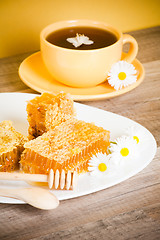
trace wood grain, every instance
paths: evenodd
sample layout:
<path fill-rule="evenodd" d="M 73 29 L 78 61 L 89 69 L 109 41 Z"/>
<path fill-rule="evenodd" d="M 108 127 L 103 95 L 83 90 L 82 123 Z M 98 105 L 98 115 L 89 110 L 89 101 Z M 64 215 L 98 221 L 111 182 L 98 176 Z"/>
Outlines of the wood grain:
<path fill-rule="evenodd" d="M 149 240 L 156 240 L 160 239 L 160 142 L 160 50 L 159 46 L 160 36 L 160 27 L 155 27 L 129 33 L 137 39 L 139 46 L 139 52 L 137 57 L 143 64 L 146 72 L 144 81 L 140 86 L 128 93 L 118 97 L 101 101 L 83 102 L 85 104 L 113 112 L 130 118 L 138 122 L 148 129 L 153 134 L 156 139 L 158 148 L 156 156 L 153 160 L 143 171 L 131 178 L 113 187 L 85 196 L 73 199 L 61 201 L 59 207 L 52 211 L 41 211 L 25 204 L 20 205 L 0 204 L 0 239 L 8 240 L 31 239 L 37 240 L 40 239 L 67 239 L 71 240 L 78 239 L 90 240 L 105 239 L 130 240 L 134 239 Z M 35 93 L 35 91 L 29 88 L 20 80 L 17 72 L 20 64 L 30 53 L 25 54 L 3 59 L 0 59 L 0 92 L 24 92 Z"/>

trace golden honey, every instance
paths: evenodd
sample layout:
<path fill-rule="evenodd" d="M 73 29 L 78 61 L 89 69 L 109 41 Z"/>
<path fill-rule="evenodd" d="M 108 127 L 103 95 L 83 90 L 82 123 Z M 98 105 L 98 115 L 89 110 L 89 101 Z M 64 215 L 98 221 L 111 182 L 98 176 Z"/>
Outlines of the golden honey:
<path fill-rule="evenodd" d="M 65 93 L 60 93 L 56 95 L 55 94 L 47 93 L 43 93 L 42 95 L 38 96 L 31 100 L 27 102 L 27 108 L 29 127 L 28 131 L 29 133 L 29 139 L 33 139 L 39 136 L 63 122 L 73 117 L 75 112 L 74 111 L 73 101 L 69 95 Z"/>
<path fill-rule="evenodd" d="M 0 123 L 0 170 L 1 172 L 8 171 L 8 172 L 11 171 L 18 169 L 19 165 L 20 156 L 23 150 L 24 150 L 23 146 L 24 144 L 27 140 L 22 134 L 16 131 L 12 125 L 12 122 L 10 121 L 4 121 Z"/>
<path fill-rule="evenodd" d="M 100 152 L 106 152 L 109 145 L 109 139 L 110 135 L 109 131 L 97 126 L 92 123 L 87 123 L 83 121 L 75 119 L 71 119 L 64 122 L 40 136 L 35 139 L 28 142 L 24 145 L 25 149 L 21 157 L 21 161 L 20 162 L 21 166 L 21 170 L 25 172 L 41 174 L 47 174 L 51 168 L 55 172 L 57 168 L 60 172 L 63 168 L 65 172 L 70 171 L 76 171 L 80 173 L 88 171 L 88 162 L 93 154 Z"/>

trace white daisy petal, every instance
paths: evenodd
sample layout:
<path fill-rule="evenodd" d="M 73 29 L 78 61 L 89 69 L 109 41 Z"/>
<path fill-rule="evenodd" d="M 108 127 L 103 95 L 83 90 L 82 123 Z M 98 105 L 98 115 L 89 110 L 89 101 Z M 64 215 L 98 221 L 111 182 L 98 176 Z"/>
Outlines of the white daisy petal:
<path fill-rule="evenodd" d="M 77 32 L 76 37 L 72 38 L 67 38 L 66 40 L 70 43 L 71 43 L 76 47 L 78 47 L 82 45 L 82 44 L 89 45 L 95 43 L 91 40 L 89 40 L 89 38 L 83 34 L 82 36 L 82 34 L 78 34 Z"/>
<path fill-rule="evenodd" d="M 137 145 L 134 139 L 128 136 L 124 136 L 117 138 L 115 141 L 115 143 L 111 143 L 110 148 L 111 156 L 111 160 L 114 164 L 119 165 L 123 165 L 126 161 L 130 161 L 136 159 L 138 154 L 137 147 Z"/>
<path fill-rule="evenodd" d="M 80 43 L 76 40 L 78 39 L 72 38 L 67 38 L 67 41 L 71 43 L 76 47 L 80 46 L 82 44 L 78 44 Z"/>
<path fill-rule="evenodd" d="M 112 65 L 112 66 L 108 74 L 108 83 L 117 90 L 122 89 L 124 87 L 126 87 L 136 82 L 137 80 L 137 76 L 136 74 L 137 72 L 134 66 L 131 64 L 125 61 L 119 61 Z"/>
<path fill-rule="evenodd" d="M 103 176 L 110 173 L 111 172 L 110 167 L 111 169 L 110 159 L 110 155 L 108 155 L 101 153 L 99 153 L 93 156 L 92 157 L 88 164 L 89 165 L 88 169 L 91 175 L 92 175 L 99 176 L 97 177 Z"/>
<path fill-rule="evenodd" d="M 127 135 L 131 137 L 131 138 L 135 140 L 136 143 L 139 148 L 139 151 L 141 148 L 141 150 L 143 149 L 142 146 L 146 147 L 145 146 L 146 142 L 147 144 L 147 138 L 144 130 L 141 128 L 133 126 L 130 127 L 125 130 L 127 131 L 125 131 Z"/>

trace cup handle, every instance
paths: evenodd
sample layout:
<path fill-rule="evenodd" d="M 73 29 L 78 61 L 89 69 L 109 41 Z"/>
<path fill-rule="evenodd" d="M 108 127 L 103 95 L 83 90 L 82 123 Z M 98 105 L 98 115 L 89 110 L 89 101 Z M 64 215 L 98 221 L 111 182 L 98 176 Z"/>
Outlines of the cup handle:
<path fill-rule="evenodd" d="M 122 60 L 126 61 L 130 63 L 135 59 L 138 52 L 138 44 L 136 40 L 131 35 L 127 34 L 123 34 L 123 45 L 126 43 L 130 43 L 130 47 L 128 53 L 124 55 L 126 56 L 122 57 Z"/>

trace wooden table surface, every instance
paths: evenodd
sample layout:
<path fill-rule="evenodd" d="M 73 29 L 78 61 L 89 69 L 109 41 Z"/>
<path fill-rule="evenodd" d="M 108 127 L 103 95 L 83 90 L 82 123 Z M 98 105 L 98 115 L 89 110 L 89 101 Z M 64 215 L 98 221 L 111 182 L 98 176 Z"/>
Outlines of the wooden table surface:
<path fill-rule="evenodd" d="M 130 33 L 137 39 L 139 46 L 139 50 L 137 58 L 143 65 L 145 69 L 145 78 L 143 82 L 140 86 L 128 93 L 112 99 L 98 101 L 84 102 L 82 103 L 106 110 L 131 118 L 146 127 L 154 136 L 157 142 L 158 147 L 156 156 L 153 160 L 143 171 L 131 178 L 113 187 L 88 195 L 73 199 L 61 201 L 60 205 L 57 209 L 49 211 L 38 210 L 26 204 L 18 205 L 0 204 L 0 239 L 10 240 L 35 239 L 71 239 L 116 239 L 120 240 L 129 239 L 142 239 L 147 240 L 160 239 L 160 46 L 160 27 L 155 27 L 136 31 Z M 12 57 L 0 59 L 0 92 L 19 92 L 36 93 L 31 89 L 22 82 L 18 75 L 18 68 L 21 62 L 32 53 L 28 53 Z"/>

